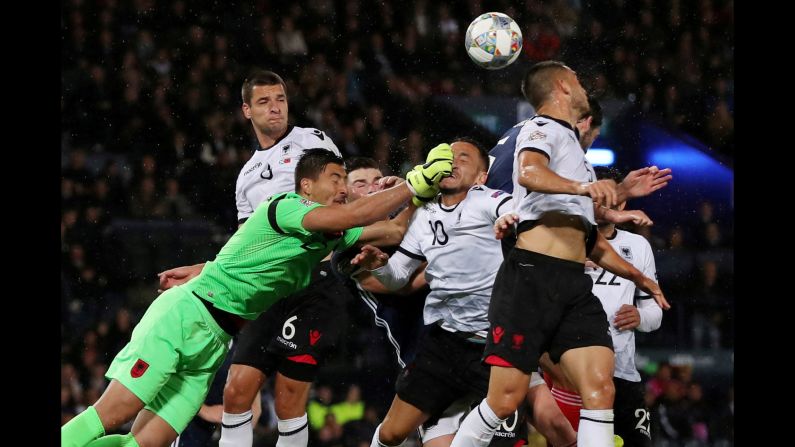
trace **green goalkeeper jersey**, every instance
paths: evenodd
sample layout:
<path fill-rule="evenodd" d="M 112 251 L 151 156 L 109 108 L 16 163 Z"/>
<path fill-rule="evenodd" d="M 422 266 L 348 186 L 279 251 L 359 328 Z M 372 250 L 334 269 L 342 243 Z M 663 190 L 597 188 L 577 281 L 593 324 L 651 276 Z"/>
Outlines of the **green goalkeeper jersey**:
<path fill-rule="evenodd" d="M 363 230 L 359 227 L 334 234 L 307 231 L 302 225 L 303 218 L 309 211 L 323 205 L 311 201 L 295 193 L 284 193 L 275 195 L 259 206 L 251 216 L 236 232 L 222 248 L 213 261 L 207 262 L 199 275 L 184 285 L 195 294 L 212 303 L 215 307 L 250 320 L 254 319 L 277 301 L 306 287 L 310 281 L 312 269 L 333 250 L 343 250 L 352 246 L 359 238 Z"/>

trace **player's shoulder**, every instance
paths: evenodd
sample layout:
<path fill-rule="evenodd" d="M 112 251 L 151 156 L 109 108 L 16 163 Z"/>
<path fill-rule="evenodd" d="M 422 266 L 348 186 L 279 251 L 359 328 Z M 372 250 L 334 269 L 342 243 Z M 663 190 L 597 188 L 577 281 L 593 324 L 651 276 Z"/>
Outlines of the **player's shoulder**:
<path fill-rule="evenodd" d="M 509 197 L 510 194 L 502 190 L 491 188 L 485 185 L 474 185 L 469 189 L 468 196 L 475 198 L 500 198 Z"/>
<path fill-rule="evenodd" d="M 465 201 L 467 208 L 475 208 L 487 210 L 493 210 L 497 204 L 510 198 L 512 195 L 502 190 L 490 188 L 484 185 L 477 185 L 470 188 Z"/>
<path fill-rule="evenodd" d="M 536 136 L 543 137 L 561 134 L 567 131 L 568 129 L 549 117 L 537 115 L 524 121 L 524 123 L 520 129 L 520 134 L 526 134 L 530 133 L 531 136 Z"/>
<path fill-rule="evenodd" d="M 633 248 L 636 250 L 652 252 L 652 249 L 650 243 L 646 238 L 638 234 L 626 230 L 616 229 L 617 232 L 615 240 L 618 245 Z"/>
<path fill-rule="evenodd" d="M 328 144 L 333 144 L 332 140 L 326 133 L 319 129 L 310 127 L 302 127 L 294 126 L 290 136 L 293 141 L 300 143 L 308 148 L 313 147 L 324 146 Z"/>

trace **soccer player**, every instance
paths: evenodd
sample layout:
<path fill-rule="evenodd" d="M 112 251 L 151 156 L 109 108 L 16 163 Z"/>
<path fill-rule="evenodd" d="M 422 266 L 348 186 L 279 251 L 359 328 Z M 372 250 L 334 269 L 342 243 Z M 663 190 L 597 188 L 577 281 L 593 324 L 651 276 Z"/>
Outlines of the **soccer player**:
<path fill-rule="evenodd" d="M 609 207 L 627 199 L 627 190 L 607 180 L 596 180 L 593 169 L 586 159 L 574 129 L 577 121 L 589 108 L 586 94 L 573 70 L 558 61 L 547 61 L 533 65 L 523 80 L 522 91 L 538 114 L 523 124 L 516 140 L 513 173 L 514 193 L 518 198 L 514 209 L 520 220 L 516 245 L 502 264 L 495 280 L 489 312 L 490 327 L 483 360 L 491 366 L 488 396 L 464 420 L 452 443 L 453 447 L 484 446 L 491 440 L 495 429 L 525 400 L 531 373 L 537 370 L 540 354 L 548 351 L 553 362 L 559 363 L 584 398 L 577 441 L 580 446 L 613 446 L 613 350 L 605 314 L 599 301 L 591 292 L 591 280 L 584 273 L 585 258 L 589 255 L 598 264 L 608 263 L 619 276 L 630 278 L 664 307 L 669 307 L 657 284 L 630 265 L 623 264 L 616 270 L 616 252 L 607 244 L 599 244 L 594 217 L 594 204 Z"/>
<path fill-rule="evenodd" d="M 304 150 L 312 148 L 324 148 L 341 157 L 340 152 L 330 137 L 320 130 L 312 128 L 302 128 L 288 124 L 288 112 L 289 106 L 285 83 L 280 76 L 273 72 L 262 70 L 254 70 L 243 83 L 241 90 L 243 102 L 241 108 L 246 119 L 250 120 L 259 146 L 242 168 L 237 178 L 235 192 L 238 220 L 241 225 L 254 211 L 258 206 L 274 194 L 295 190 L 294 179 L 295 168 Z"/>
<path fill-rule="evenodd" d="M 513 182 L 514 158 L 517 137 L 523 128 L 534 117 L 518 123 L 503 134 L 496 145 L 490 150 L 489 155 L 492 161 L 486 186 L 512 193 L 514 186 Z M 653 166 L 630 172 L 620 184 L 626 192 L 628 198 L 635 198 L 648 195 L 666 186 L 672 177 L 670 168 L 662 169 Z M 601 106 L 595 98 L 588 97 L 589 110 L 583 113 L 577 121 L 575 128 L 581 147 L 586 152 L 600 134 L 603 118 Z"/>
<path fill-rule="evenodd" d="M 422 313 L 423 305 L 428 287 L 420 268 L 406 286 L 395 293 L 389 291 L 376 279 L 368 276 L 360 279 L 356 275 L 358 267 L 349 263 L 359 252 L 358 246 L 343 252 L 334 252 L 332 259 L 332 267 L 353 295 L 359 297 L 367 308 L 372 312 L 375 325 L 383 329 L 387 339 L 394 350 L 396 362 L 394 366 L 399 369 L 404 368 L 414 357 L 418 340 L 424 329 Z M 355 157 L 345 162 L 348 173 L 348 201 L 350 202 L 381 190 L 382 186 L 379 182 L 383 175 L 376 161 L 368 157 Z M 379 247 L 390 253 L 400 241 L 396 241 L 391 247 Z"/>
<path fill-rule="evenodd" d="M 390 290 L 397 290 L 405 286 L 426 260 L 424 275 L 432 289 L 425 301 L 425 323 L 433 326 L 422 342 L 415 360 L 405 368 L 397 383 L 397 394 L 386 417 L 374 434 L 372 447 L 400 445 L 411 432 L 422 425 L 422 441 L 428 445 L 444 445 L 449 442 L 463 413 L 469 409 L 469 402 L 481 400 L 488 387 L 488 368 L 480 362 L 488 326 L 487 310 L 495 275 L 502 258 L 500 243 L 494 239 L 492 227 L 500 214 L 512 208 L 511 195 L 482 186 L 486 179 L 489 161 L 486 151 L 471 141 L 461 139 L 452 144 L 454 155 L 453 173 L 440 184 L 441 193 L 437 199 L 418 209 L 397 252 L 386 262 L 387 255 L 372 246 L 365 246 L 353 262 L 372 270 L 372 275 Z M 523 438 L 513 431 L 520 426 L 516 419 L 505 426 L 503 441 L 514 446 Z M 570 437 L 574 437 L 573 430 L 569 427 Z"/>
<path fill-rule="evenodd" d="M 608 318 L 615 354 L 615 364 L 613 380 L 615 388 L 615 434 L 620 436 L 628 446 L 651 446 L 650 422 L 651 414 L 644 401 L 644 390 L 635 363 L 635 331 L 648 332 L 656 330 L 660 327 L 662 319 L 662 309 L 650 296 L 637 289 L 634 283 L 619 278 L 598 266 L 586 266 L 585 270 L 593 281 L 593 292 L 600 300 Z M 640 270 L 647 276 L 656 279 L 656 268 L 652 249 L 647 240 L 641 236 L 616 228 L 614 223 L 598 221 L 598 230 L 621 256 Z M 564 413 L 576 429 L 576 416 L 582 404 L 580 397 L 559 369 L 544 358 L 542 365 L 551 372 L 553 380 L 552 393 Z M 598 178 L 610 178 L 618 182 L 622 179 L 620 173 L 616 169 L 596 168 Z M 614 208 L 621 210 L 627 204 L 623 202 Z"/>
<path fill-rule="evenodd" d="M 327 310 L 345 297 L 345 293 L 329 275 L 328 262 L 324 260 L 314 268 L 308 288 L 284 300 L 258 317 L 237 339 L 229 374 L 216 379 L 224 386 L 221 446 L 251 446 L 258 402 L 257 397 L 266 375 L 277 374 L 274 392 L 280 433 L 293 432 L 291 440 L 303 445 L 300 440 L 307 437 L 306 431 L 295 431 L 305 420 L 306 399 L 314 375 L 335 342 L 338 326 Z M 289 104 L 285 84 L 281 77 L 273 72 L 257 69 L 248 76 L 241 89 L 243 114 L 251 123 L 259 147 L 241 169 L 236 182 L 236 201 L 238 222 L 241 226 L 259 205 L 275 194 L 293 191 L 295 187 L 295 168 L 305 149 L 324 148 L 339 156 L 340 152 L 331 139 L 321 130 L 288 125 Z M 161 290 L 186 282 L 202 268 L 203 264 L 171 269 L 160 274 Z M 310 333 L 325 335 L 311 340 Z M 285 334 L 294 334 L 295 338 L 285 339 Z M 270 344 L 270 353 L 264 352 Z"/>
<path fill-rule="evenodd" d="M 419 203 L 436 196 L 440 179 L 451 172 L 452 154 L 449 145 L 443 144 L 430 151 L 426 164 L 418 166 L 407 174 L 406 182 L 349 204 L 340 204 L 346 193 L 343 160 L 325 149 L 307 150 L 295 170 L 295 193 L 278 194 L 260 206 L 221 249 L 214 261 L 209 261 L 197 276 L 185 284 L 170 288 L 155 299 L 134 330 L 130 341 L 114 359 L 106 375 L 112 381 L 98 401 L 62 427 L 62 447 L 105 446 L 163 446 L 172 442 L 200 408 L 215 373 L 224 360 L 229 342 L 247 320 L 252 320 L 279 300 L 306 287 L 313 267 L 334 249 L 344 248 L 376 238 L 383 238 L 389 226 L 376 224 L 364 229 L 360 226 L 376 223 L 410 199 Z M 107 432 L 136 417 L 130 434 L 102 436 Z M 397 178 L 385 180 L 394 184 Z"/>

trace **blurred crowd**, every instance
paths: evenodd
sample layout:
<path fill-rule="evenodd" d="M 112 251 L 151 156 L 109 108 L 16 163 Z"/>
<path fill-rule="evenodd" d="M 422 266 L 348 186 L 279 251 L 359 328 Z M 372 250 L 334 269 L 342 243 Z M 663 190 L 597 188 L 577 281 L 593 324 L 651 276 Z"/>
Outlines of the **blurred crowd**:
<path fill-rule="evenodd" d="M 578 71 L 587 89 L 601 99 L 617 98 L 626 101 L 635 115 L 696 136 L 723 158 L 733 156 L 733 0 L 631 0 L 465 1 L 325 0 L 228 2 L 69 0 L 62 5 L 62 218 L 61 222 L 62 412 L 66 419 L 95 400 L 106 384 L 103 374 L 112 357 L 129 340 L 131 329 L 155 294 L 158 270 L 203 260 L 217 250 L 236 225 L 233 184 L 256 144 L 248 123 L 240 112 L 240 85 L 253 66 L 281 73 L 287 83 L 291 124 L 323 129 L 345 155 L 372 155 L 388 172 L 401 173 L 421 160 L 439 123 L 429 105 L 435 95 L 519 95 L 519 82 L 489 82 L 488 72 L 473 65 L 463 49 L 464 33 L 471 19 L 486 11 L 503 11 L 517 21 L 524 34 L 523 54 L 514 66 L 521 68 L 543 59 L 562 59 Z M 695 214 L 697 218 L 660 233 L 655 229 L 642 231 L 655 248 L 659 278 L 674 308 L 658 333 L 639 334 L 639 352 L 646 346 L 706 349 L 734 347 L 732 225 L 715 217 L 712 203 L 705 202 Z M 366 398 L 376 403 L 357 410 L 358 419 L 345 423 L 333 411 L 314 418 L 313 433 L 320 445 L 358 446 L 369 439 L 388 395 L 373 397 L 384 384 L 371 377 L 392 359 L 385 340 L 358 303 L 350 303 L 358 329 L 338 357 L 337 364 L 353 365 L 361 392 L 336 388 L 337 400 L 318 387 L 315 408 Z M 698 441 L 704 430 L 715 440 L 714 415 L 723 415 L 715 405 L 707 412 L 696 383 L 660 377 L 653 399 L 669 416 L 656 433 L 686 433 Z"/>

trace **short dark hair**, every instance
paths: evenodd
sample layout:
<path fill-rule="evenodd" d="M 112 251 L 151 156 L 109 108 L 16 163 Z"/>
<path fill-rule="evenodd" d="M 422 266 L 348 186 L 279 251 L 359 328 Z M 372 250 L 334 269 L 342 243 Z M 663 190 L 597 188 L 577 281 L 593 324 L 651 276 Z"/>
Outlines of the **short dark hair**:
<path fill-rule="evenodd" d="M 591 95 L 588 96 L 589 111 L 583 114 L 580 119 L 585 119 L 592 115 L 592 118 L 591 127 L 598 127 L 602 125 L 603 121 L 603 114 L 601 106 L 595 97 Z"/>
<path fill-rule="evenodd" d="M 464 136 L 455 138 L 451 143 L 460 142 L 464 142 L 472 145 L 477 148 L 479 156 L 483 164 L 486 171 L 488 171 L 490 166 L 490 161 L 488 152 L 485 148 L 480 142 L 473 138 Z"/>
<path fill-rule="evenodd" d="M 260 69 L 256 69 L 249 73 L 242 86 L 241 93 L 242 99 L 244 103 L 249 104 L 251 100 L 253 92 L 253 87 L 261 85 L 275 85 L 280 84 L 284 88 L 286 94 L 286 84 L 280 76 L 274 72 Z"/>
<path fill-rule="evenodd" d="M 300 192 L 300 180 L 306 178 L 313 180 L 317 180 L 319 176 L 325 169 L 328 164 L 337 164 L 346 167 L 343 159 L 327 149 L 321 148 L 314 148 L 305 150 L 296 167 L 295 172 L 295 191 Z"/>
<path fill-rule="evenodd" d="M 536 110 L 547 99 L 553 88 L 554 75 L 562 70 L 571 70 L 563 62 L 552 60 L 535 63 L 527 72 L 523 79 L 521 87 L 522 92 L 525 97 Z"/>
<path fill-rule="evenodd" d="M 618 169 L 614 167 L 598 166 L 594 168 L 598 180 L 609 179 L 613 179 L 616 183 L 620 183 L 624 179 L 625 175 Z"/>
<path fill-rule="evenodd" d="M 375 159 L 368 157 L 352 157 L 347 160 L 345 164 L 347 173 L 360 169 L 373 169 L 382 170 Z"/>

